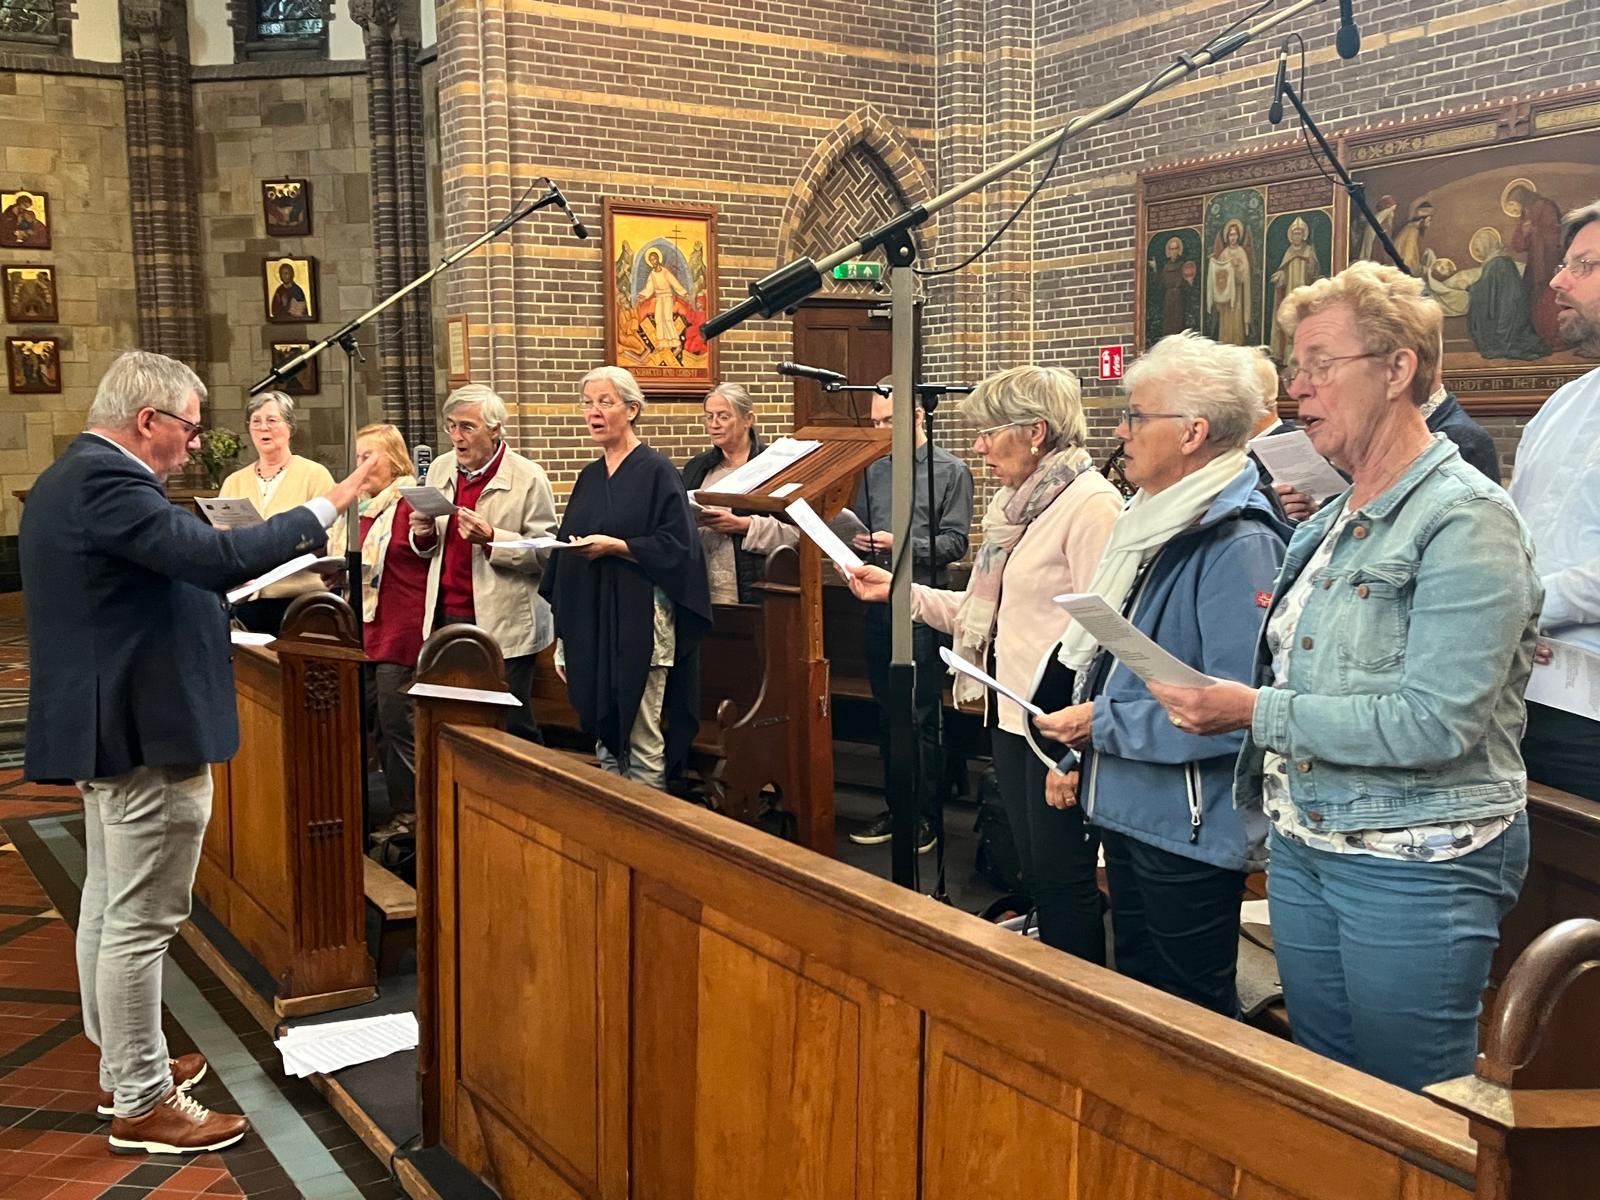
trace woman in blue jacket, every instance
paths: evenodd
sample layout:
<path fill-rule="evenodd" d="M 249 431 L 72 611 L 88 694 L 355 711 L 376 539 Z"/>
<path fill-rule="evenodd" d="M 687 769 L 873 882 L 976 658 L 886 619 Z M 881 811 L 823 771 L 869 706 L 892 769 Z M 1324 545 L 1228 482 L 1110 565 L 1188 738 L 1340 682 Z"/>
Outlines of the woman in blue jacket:
<path fill-rule="evenodd" d="M 1243 738 L 1237 731 L 1204 736 L 1173 723 L 1143 681 L 1074 624 L 1058 646 L 1059 661 L 1075 672 L 1074 704 L 1034 720 L 1041 733 L 1082 752 L 1082 774 L 1065 761 L 1048 777 L 1047 799 L 1059 808 L 1082 803 L 1086 817 L 1102 831 L 1118 971 L 1231 1017 L 1240 1011 L 1235 981 L 1240 904 L 1247 872 L 1262 867 L 1265 826 L 1259 807 L 1236 809 L 1232 801 L 1232 767 Z M 1241 681 L 1251 677 L 1256 636 L 1289 531 L 1259 488 L 1259 474 L 1243 447 L 1264 414 L 1254 352 L 1185 333 L 1164 338 L 1127 371 L 1128 402 L 1115 435 L 1123 442 L 1125 476 L 1140 489 L 1118 519 L 1089 588 L 1175 657 L 1211 676 Z"/>
<path fill-rule="evenodd" d="M 1157 689 L 1174 720 L 1206 732 L 1247 730 L 1235 785 L 1240 806 L 1263 804 L 1271 823 L 1269 893 L 1277 957 L 1294 1038 L 1302 1045 L 1410 1089 L 1472 1072 L 1477 1022 L 1501 918 L 1519 894 L 1529 855 L 1520 737 L 1542 593 L 1527 532 L 1503 490 L 1466 464 L 1450 441 L 1430 433 L 1421 415 L 1439 350 L 1440 311 L 1415 280 L 1390 267 L 1363 262 L 1290 294 L 1278 314 L 1295 347 L 1285 378 L 1312 444 L 1352 477 L 1352 487 L 1296 529 L 1256 657 L 1255 687 L 1225 682 L 1199 689 Z"/>

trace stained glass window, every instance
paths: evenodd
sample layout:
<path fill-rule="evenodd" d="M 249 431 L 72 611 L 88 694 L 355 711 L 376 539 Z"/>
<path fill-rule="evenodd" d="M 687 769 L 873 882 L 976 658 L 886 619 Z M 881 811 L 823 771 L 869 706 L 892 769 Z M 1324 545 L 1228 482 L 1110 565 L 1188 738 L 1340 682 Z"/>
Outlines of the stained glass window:
<path fill-rule="evenodd" d="M 57 16 L 55 0 L 0 0 L 0 37 L 23 35 L 31 40 L 39 37 L 53 39 L 58 35 Z"/>
<path fill-rule="evenodd" d="M 323 37 L 325 29 L 324 0 L 257 0 L 254 37 L 260 41 L 295 40 L 299 41 Z"/>

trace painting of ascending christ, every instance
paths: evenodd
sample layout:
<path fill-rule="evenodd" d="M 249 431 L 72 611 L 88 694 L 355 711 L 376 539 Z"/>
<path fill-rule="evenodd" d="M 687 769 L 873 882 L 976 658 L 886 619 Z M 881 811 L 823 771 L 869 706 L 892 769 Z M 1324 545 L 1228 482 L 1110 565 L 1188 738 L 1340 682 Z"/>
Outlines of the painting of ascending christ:
<path fill-rule="evenodd" d="M 606 343 L 608 362 L 630 370 L 649 395 L 701 397 L 717 380 L 717 347 L 702 336 L 701 324 L 717 311 L 715 207 L 694 205 L 665 205 L 607 198 L 604 204 L 604 235 Z"/>

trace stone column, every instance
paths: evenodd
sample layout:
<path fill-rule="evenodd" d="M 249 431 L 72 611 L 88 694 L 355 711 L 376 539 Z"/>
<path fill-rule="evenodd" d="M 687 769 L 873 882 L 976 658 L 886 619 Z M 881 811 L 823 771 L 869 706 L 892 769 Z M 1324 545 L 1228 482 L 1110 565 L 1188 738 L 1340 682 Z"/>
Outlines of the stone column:
<path fill-rule="evenodd" d="M 375 255 L 374 301 L 379 301 L 426 270 L 429 266 L 425 153 L 420 70 L 417 64 L 421 38 L 416 0 L 353 0 L 351 15 L 364 31 L 368 71 L 368 114 L 371 137 L 372 226 Z M 377 321 L 377 349 L 385 419 L 401 428 L 409 444 L 433 439 L 436 406 L 429 288 L 420 288 L 386 311 Z"/>
<path fill-rule="evenodd" d="M 209 359 L 200 259 L 197 170 L 185 7 L 181 0 L 120 0 L 137 312 L 140 347 L 181 359 L 202 374 Z"/>

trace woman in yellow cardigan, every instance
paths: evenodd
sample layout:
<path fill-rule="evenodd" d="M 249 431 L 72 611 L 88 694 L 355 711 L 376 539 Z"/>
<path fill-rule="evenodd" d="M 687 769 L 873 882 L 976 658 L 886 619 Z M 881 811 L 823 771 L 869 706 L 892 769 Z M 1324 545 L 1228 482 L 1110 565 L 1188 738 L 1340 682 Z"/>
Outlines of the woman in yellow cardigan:
<path fill-rule="evenodd" d="M 250 435 L 258 453 L 258 461 L 233 473 L 224 482 L 219 495 L 226 498 L 249 498 L 264 518 L 284 512 L 330 491 L 335 485 L 329 470 L 313 460 L 292 453 L 290 446 L 295 426 L 295 401 L 282 391 L 266 391 L 251 399 L 246 410 Z M 249 630 L 277 634 L 290 602 L 300 594 L 327 589 L 323 577 L 309 570 L 291 575 L 236 606 L 235 617 Z M 327 556 L 342 556 L 345 548 L 344 522 L 339 521 L 328 532 Z"/>

